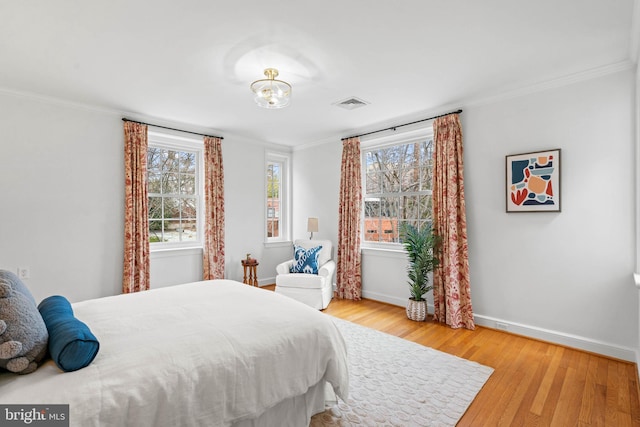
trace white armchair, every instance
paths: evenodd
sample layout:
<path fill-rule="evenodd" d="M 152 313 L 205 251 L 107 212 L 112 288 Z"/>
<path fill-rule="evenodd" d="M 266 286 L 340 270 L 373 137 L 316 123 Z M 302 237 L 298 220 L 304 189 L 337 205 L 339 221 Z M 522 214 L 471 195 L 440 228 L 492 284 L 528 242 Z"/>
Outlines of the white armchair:
<path fill-rule="evenodd" d="M 321 240 L 299 239 L 294 242 L 294 245 L 300 246 L 307 250 L 318 246 L 322 246 L 318 254 L 318 274 L 296 273 L 291 273 L 291 267 L 295 264 L 293 259 L 279 264 L 276 268 L 277 271 L 275 292 L 288 296 L 312 307 L 321 310 L 325 309 L 330 302 L 333 296 L 333 277 L 336 269 L 336 265 L 332 258 L 333 247 L 331 240 Z"/>

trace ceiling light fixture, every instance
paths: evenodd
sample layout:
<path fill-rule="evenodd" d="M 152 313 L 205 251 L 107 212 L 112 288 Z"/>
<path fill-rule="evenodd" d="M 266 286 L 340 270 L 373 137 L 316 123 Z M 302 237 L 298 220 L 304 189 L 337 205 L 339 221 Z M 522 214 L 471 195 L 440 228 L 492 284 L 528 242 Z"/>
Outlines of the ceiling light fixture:
<path fill-rule="evenodd" d="M 285 107 L 290 104 L 291 91 L 292 89 L 290 84 L 284 81 L 275 79 L 279 74 L 277 69 L 271 68 L 264 69 L 264 74 L 267 78 L 254 81 L 250 87 L 255 94 L 255 101 L 260 107 L 271 109 L 276 109 Z"/>

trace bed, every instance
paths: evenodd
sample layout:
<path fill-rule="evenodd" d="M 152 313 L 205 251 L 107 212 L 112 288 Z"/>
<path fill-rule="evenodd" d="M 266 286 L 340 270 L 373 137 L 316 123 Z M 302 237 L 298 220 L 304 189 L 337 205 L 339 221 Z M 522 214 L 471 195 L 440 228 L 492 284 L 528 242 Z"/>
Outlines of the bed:
<path fill-rule="evenodd" d="M 29 375 L 0 374 L 0 404 L 69 404 L 70 426 L 134 426 L 138 427 L 183 426 L 307 426 L 311 415 L 324 411 L 326 397 L 336 395 L 346 401 L 348 390 L 348 368 L 345 342 L 330 317 L 284 296 L 229 280 L 213 280 L 186 284 L 131 294 L 101 298 L 72 304 L 76 317 L 87 324 L 100 342 L 100 352 L 89 366 L 74 372 L 62 372 L 50 359 Z"/>

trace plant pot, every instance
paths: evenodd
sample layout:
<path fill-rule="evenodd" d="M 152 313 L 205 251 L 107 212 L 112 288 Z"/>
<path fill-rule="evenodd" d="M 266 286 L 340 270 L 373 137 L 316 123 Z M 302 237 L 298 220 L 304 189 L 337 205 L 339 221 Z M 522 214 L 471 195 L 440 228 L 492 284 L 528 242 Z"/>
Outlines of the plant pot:
<path fill-rule="evenodd" d="M 424 300 L 420 301 L 416 301 L 410 298 L 407 303 L 406 312 L 408 318 L 415 321 L 422 321 L 426 320 L 427 314 L 427 302 Z"/>

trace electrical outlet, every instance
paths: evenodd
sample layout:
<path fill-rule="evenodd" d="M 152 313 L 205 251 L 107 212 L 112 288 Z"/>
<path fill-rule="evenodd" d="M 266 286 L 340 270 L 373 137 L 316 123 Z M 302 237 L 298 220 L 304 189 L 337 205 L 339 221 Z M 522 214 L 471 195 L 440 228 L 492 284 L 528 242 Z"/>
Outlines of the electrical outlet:
<path fill-rule="evenodd" d="M 506 330 L 508 329 L 508 325 L 506 323 L 500 322 L 496 322 L 495 325 L 496 329 L 501 330 L 507 331 Z"/>
<path fill-rule="evenodd" d="M 28 267 L 18 267 L 18 271 L 17 274 L 20 279 L 29 279 L 30 277 L 30 271 Z"/>

